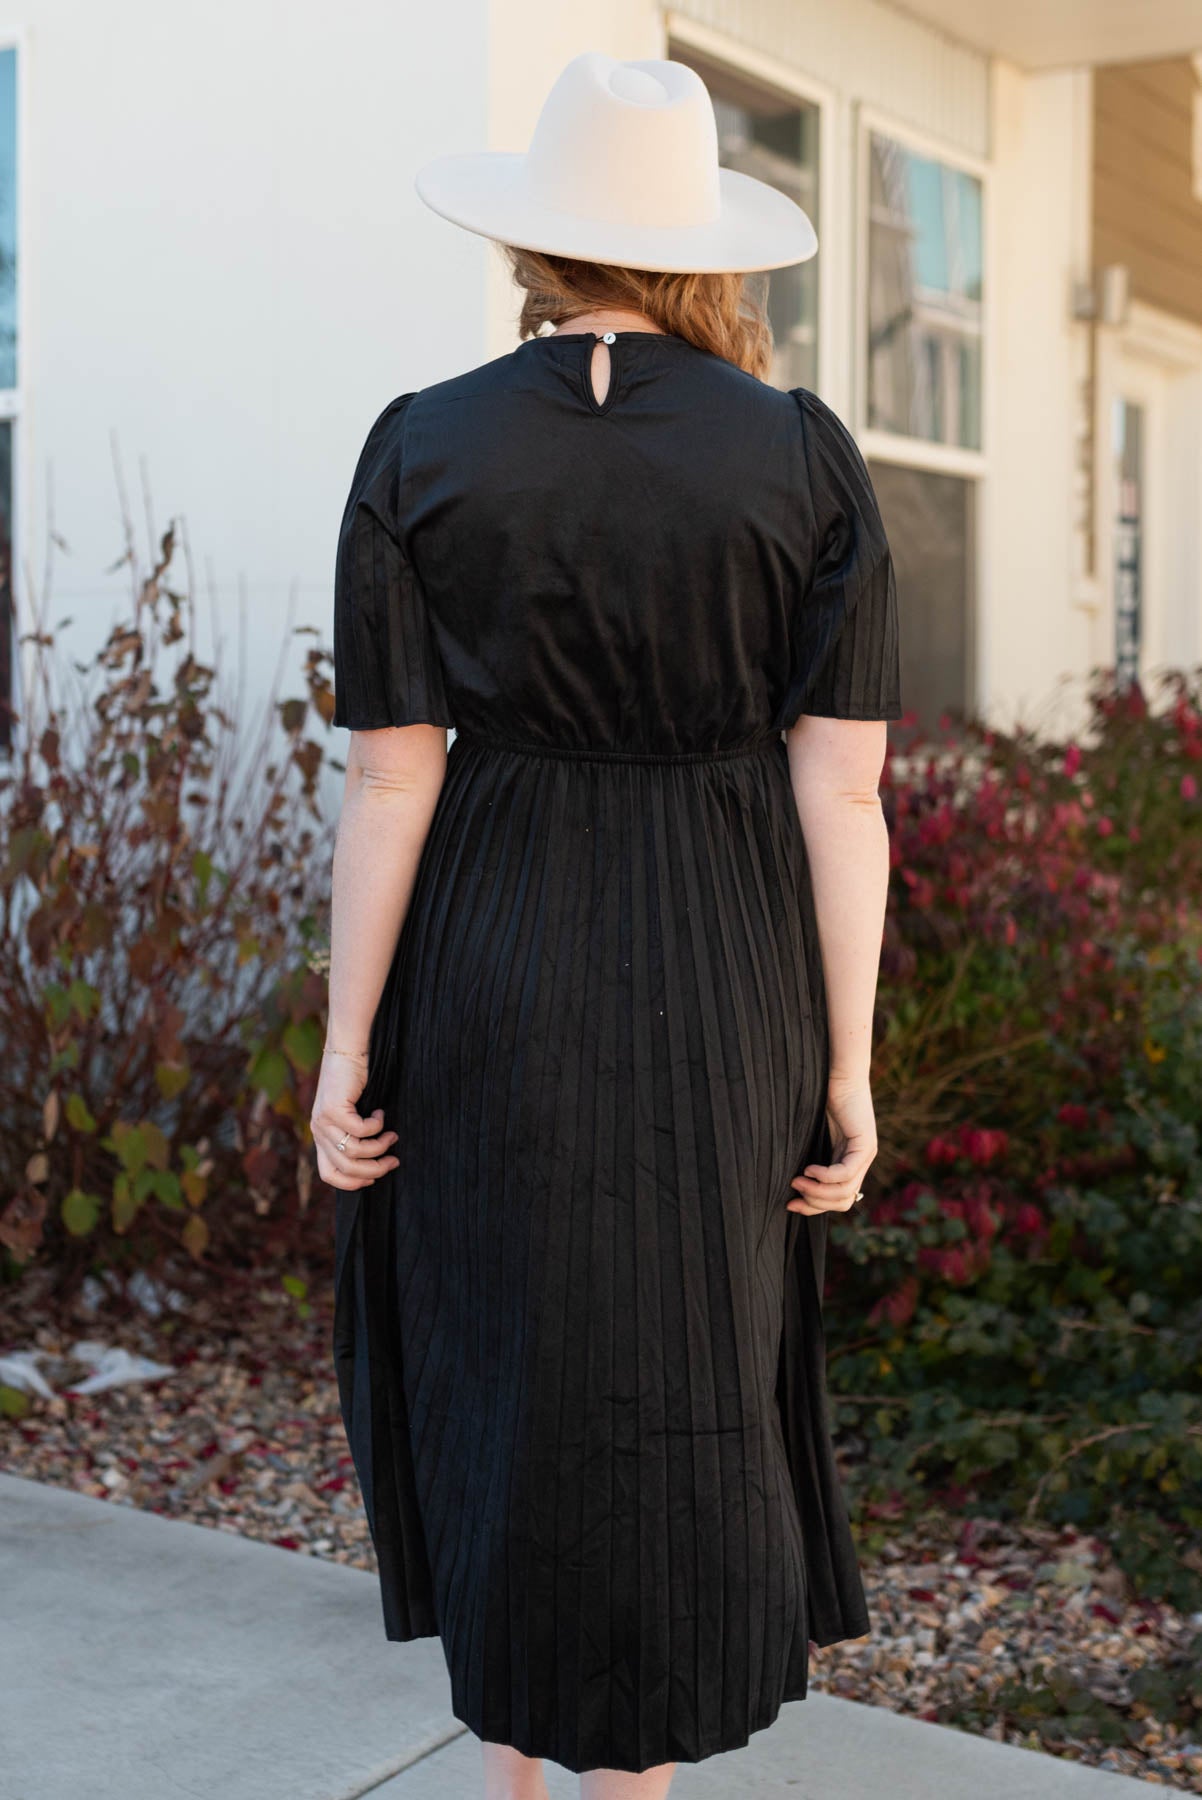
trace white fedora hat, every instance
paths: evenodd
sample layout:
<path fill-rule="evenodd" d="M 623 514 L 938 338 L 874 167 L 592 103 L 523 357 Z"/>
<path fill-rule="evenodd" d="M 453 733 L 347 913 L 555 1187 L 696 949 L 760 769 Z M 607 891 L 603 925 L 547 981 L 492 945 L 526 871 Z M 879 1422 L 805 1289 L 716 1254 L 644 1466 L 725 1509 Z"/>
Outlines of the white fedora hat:
<path fill-rule="evenodd" d="M 414 179 L 417 193 L 436 213 L 471 231 L 518 247 L 654 271 L 731 272 L 777 268 L 807 260 L 818 250 L 816 231 L 804 210 L 779 189 L 754 177 L 720 166 L 714 105 L 702 78 L 688 65 L 670 60 L 622 61 L 598 52 L 584 52 L 568 62 L 546 96 L 527 152 L 478 151 L 443 154 L 422 166 Z"/>

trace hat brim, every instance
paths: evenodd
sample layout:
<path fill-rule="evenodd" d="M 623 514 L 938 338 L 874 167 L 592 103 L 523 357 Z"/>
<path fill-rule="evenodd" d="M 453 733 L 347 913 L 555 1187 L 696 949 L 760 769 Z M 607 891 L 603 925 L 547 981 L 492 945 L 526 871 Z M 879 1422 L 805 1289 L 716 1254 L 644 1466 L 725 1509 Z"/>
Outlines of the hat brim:
<path fill-rule="evenodd" d="M 413 184 L 419 196 L 435 213 L 472 232 L 529 250 L 659 272 L 747 272 L 788 266 L 812 258 L 819 246 L 814 226 L 804 210 L 780 190 L 759 179 L 725 167 L 719 168 L 720 212 L 713 222 L 691 227 L 640 225 L 599 220 L 544 206 L 527 191 L 523 152 L 482 151 L 451 153 L 437 157 L 418 170 Z"/>

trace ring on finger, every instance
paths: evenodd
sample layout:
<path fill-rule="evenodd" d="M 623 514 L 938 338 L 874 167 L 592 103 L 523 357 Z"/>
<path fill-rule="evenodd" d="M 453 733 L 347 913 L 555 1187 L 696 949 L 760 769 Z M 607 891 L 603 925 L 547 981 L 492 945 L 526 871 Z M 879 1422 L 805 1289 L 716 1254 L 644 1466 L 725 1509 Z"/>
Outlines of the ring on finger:
<path fill-rule="evenodd" d="M 799 1181 L 809 1182 L 816 1187 L 822 1186 L 814 1177 L 802 1176 L 795 1178 L 794 1185 Z M 852 1204 L 864 1198 L 864 1190 L 860 1187 L 850 1198 L 850 1203 Z M 814 1196 L 805 1196 L 807 1197 L 814 1198 Z"/>
<path fill-rule="evenodd" d="M 850 1210 L 856 1203 L 864 1198 L 864 1190 L 860 1189 L 853 1195 L 842 1200 L 811 1195 L 803 1195 L 799 1197 L 823 1211 L 832 1210 Z"/>
<path fill-rule="evenodd" d="M 341 1153 L 345 1152 L 349 1136 L 349 1132 L 344 1134 L 337 1144 L 337 1150 Z"/>

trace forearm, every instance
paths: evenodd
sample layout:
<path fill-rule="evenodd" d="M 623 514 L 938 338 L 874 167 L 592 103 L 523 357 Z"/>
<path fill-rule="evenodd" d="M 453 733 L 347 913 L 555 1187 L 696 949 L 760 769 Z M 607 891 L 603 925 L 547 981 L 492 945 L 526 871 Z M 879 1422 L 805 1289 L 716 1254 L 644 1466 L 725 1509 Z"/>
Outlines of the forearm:
<path fill-rule="evenodd" d="M 872 1029 L 889 874 L 889 835 L 878 792 L 846 792 L 831 784 L 794 777 L 794 791 L 810 867 L 827 1005 L 831 1080 L 852 1085 L 869 1081 Z"/>
<path fill-rule="evenodd" d="M 366 1052 L 372 1023 L 411 898 L 418 867 L 441 784 L 424 773 L 415 775 L 377 774 L 362 768 L 349 770 L 333 858 L 328 1043 L 341 1051 Z"/>

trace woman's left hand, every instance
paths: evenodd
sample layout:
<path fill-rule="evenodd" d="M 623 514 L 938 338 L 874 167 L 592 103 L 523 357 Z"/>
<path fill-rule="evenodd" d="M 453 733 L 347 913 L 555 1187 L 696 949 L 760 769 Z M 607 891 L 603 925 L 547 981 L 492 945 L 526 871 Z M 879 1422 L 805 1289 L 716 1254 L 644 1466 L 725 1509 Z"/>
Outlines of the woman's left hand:
<path fill-rule="evenodd" d="M 786 1202 L 786 1209 L 812 1217 L 831 1211 L 848 1212 L 861 1193 L 863 1181 L 877 1154 L 878 1144 L 871 1090 L 866 1082 L 849 1086 L 832 1083 L 828 1091 L 826 1115 L 837 1159 L 829 1165 L 810 1164 L 790 1182 L 796 1197 Z"/>
<path fill-rule="evenodd" d="M 310 1122 L 317 1153 L 318 1171 L 321 1179 L 336 1188 L 356 1192 L 397 1167 L 400 1159 L 384 1154 L 399 1136 L 395 1131 L 381 1132 L 384 1114 L 381 1107 L 365 1119 L 354 1105 L 367 1083 L 367 1066 L 329 1053 L 323 1059 Z"/>

